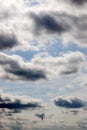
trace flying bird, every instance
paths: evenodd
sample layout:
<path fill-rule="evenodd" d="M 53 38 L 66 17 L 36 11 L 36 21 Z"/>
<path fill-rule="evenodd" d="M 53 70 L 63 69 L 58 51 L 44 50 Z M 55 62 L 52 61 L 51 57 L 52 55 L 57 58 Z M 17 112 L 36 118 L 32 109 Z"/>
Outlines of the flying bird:
<path fill-rule="evenodd" d="M 42 121 L 45 117 L 45 113 L 40 113 L 42 114 L 35 114 L 37 117 L 42 119 Z"/>

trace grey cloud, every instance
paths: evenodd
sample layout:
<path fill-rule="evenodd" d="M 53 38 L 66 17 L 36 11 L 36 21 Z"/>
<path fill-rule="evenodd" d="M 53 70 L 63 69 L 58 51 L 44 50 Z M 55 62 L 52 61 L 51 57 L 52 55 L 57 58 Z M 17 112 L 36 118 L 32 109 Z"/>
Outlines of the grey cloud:
<path fill-rule="evenodd" d="M 43 36 L 47 36 L 45 37 L 48 38 L 50 37 L 50 34 L 54 35 L 58 38 L 61 39 L 59 38 L 63 39 L 64 43 L 68 43 L 72 41 L 80 46 L 86 46 L 87 40 L 87 36 L 86 32 L 87 28 L 87 16 L 86 14 L 80 15 L 77 16 L 62 12 L 60 13 L 56 11 L 52 12 L 53 11 L 48 11 L 48 13 L 42 11 L 42 12 L 40 11 L 37 15 L 35 12 L 31 13 L 29 18 L 32 18 L 33 20 L 32 28 L 33 32 L 35 35 L 41 37 L 39 38 L 43 38 Z"/>
<path fill-rule="evenodd" d="M 62 22 L 58 22 L 56 18 L 51 15 L 53 14 L 48 14 L 42 13 L 38 15 L 34 13 L 31 13 L 31 19 L 32 17 L 34 22 L 35 28 L 34 29 L 36 36 L 38 33 L 39 35 L 41 31 L 42 33 L 42 29 L 44 32 L 44 30 L 49 33 L 53 34 L 56 33 L 61 34 L 69 30 L 69 26 L 65 24 L 62 24 Z"/>
<path fill-rule="evenodd" d="M 86 102 L 78 98 L 74 97 L 72 98 L 66 98 L 68 99 L 64 98 L 58 98 L 54 99 L 54 104 L 57 106 L 67 108 L 71 108 L 69 109 L 74 108 L 81 108 L 85 107 L 86 103 Z"/>
<path fill-rule="evenodd" d="M 13 31 L 20 43 L 17 49 L 25 50 L 24 49 L 38 50 L 41 43 L 48 43 L 47 39 L 51 39 L 55 38 L 54 35 L 55 35 L 57 39 L 60 39 L 64 41 L 64 43 L 68 43 L 72 42 L 80 46 L 84 47 L 86 46 L 87 48 L 87 21 L 87 13 L 86 9 L 87 3 L 85 7 L 83 6 L 82 7 L 81 9 L 76 7 L 78 6 L 72 6 L 77 3 L 77 5 L 82 5 L 86 3 L 86 0 L 56 0 L 52 1 L 48 0 L 44 2 L 43 0 L 39 1 L 40 0 L 34 1 L 28 1 L 21 0 L 17 1 L 13 1 L 13 5 L 11 0 L 10 2 L 9 0 L 8 6 L 4 6 L 6 5 L 6 1 L 1 2 L 0 7 L 0 19 L 4 19 L 0 21 L 0 27 L 2 32 L 6 32 L 6 33 Z M 1 46 L 0 44 L 2 50 L 7 49 L 11 49 L 13 46 L 13 44 L 6 45 L 6 41 L 4 42 L 3 46 L 0 42 Z M 37 47 L 29 41 L 33 41 L 31 40 L 37 40 Z M 29 14 L 30 12 L 34 12 L 30 14 L 32 15 L 30 16 Z M 6 38 L 8 42 L 7 42 L 8 44 L 9 40 Z M 11 38 L 11 41 L 9 42 L 13 42 L 14 43 Z M 34 8 L 34 5 L 38 5 L 36 6 Z M 77 20 L 76 22 L 76 18 L 77 16 Z M 7 21 L 6 19 L 7 16 Z M 45 11 L 44 9 L 45 7 Z M 83 17 L 84 15 L 84 19 Z"/>
<path fill-rule="evenodd" d="M 87 129 L 87 120 L 83 119 L 85 120 L 78 122 L 78 127 L 82 129 Z"/>
<path fill-rule="evenodd" d="M 21 78 L 23 78 L 23 80 L 32 80 L 33 81 L 41 79 L 46 79 L 46 77 L 45 72 L 41 70 L 29 69 L 21 69 L 21 68 L 18 70 L 8 70 L 6 71 L 12 74 Z"/>
<path fill-rule="evenodd" d="M 39 55 L 34 57 L 32 60 L 32 63 L 36 65 L 40 65 L 38 66 L 45 68 L 46 71 L 47 69 L 46 73 L 47 71 L 50 77 L 52 76 L 56 76 L 69 75 L 75 74 L 81 70 L 82 68 L 83 66 L 84 68 L 85 56 L 83 53 L 79 52 L 68 52 L 70 53 L 66 53 L 60 56 L 52 57 L 54 56 L 48 56 L 50 55 L 43 57 L 43 60 Z"/>
<path fill-rule="evenodd" d="M 36 103 L 34 103 L 22 104 L 18 101 L 16 101 L 12 103 L 2 103 L 0 104 L 0 108 L 4 108 L 13 109 L 18 109 L 31 108 L 35 108 L 40 106 Z"/>
<path fill-rule="evenodd" d="M 0 79 L 15 80 L 29 81 L 33 81 L 41 79 L 46 79 L 46 75 L 44 70 L 38 68 L 38 69 L 35 67 L 31 68 L 29 64 L 31 63 L 27 62 L 24 62 L 22 58 L 18 56 L 14 55 L 15 56 L 9 56 L 2 53 L 0 56 L 0 65 L 2 69 L 2 70 L 3 71 L 1 76 L 2 78 Z"/>
<path fill-rule="evenodd" d="M 79 53 L 71 53 L 70 55 L 66 55 L 66 61 L 63 66 L 64 67 L 60 70 L 60 74 L 64 75 L 68 75 L 72 74 L 77 73 L 82 65 L 82 64 L 85 60 L 85 56 L 82 56 L 82 54 L 78 52 Z"/>
<path fill-rule="evenodd" d="M 80 68 L 73 67 L 67 68 L 69 67 L 65 68 L 64 70 L 61 70 L 60 74 L 63 75 L 67 75 L 74 74 L 79 71 L 77 70 Z"/>
<path fill-rule="evenodd" d="M 9 97 L 11 96 L 7 97 L 2 97 L 2 95 L 0 95 L 0 108 L 4 108 L 13 109 L 21 109 L 30 108 L 34 108 L 41 107 L 40 103 L 36 101 L 32 101 L 26 98 L 26 101 L 21 98 Z"/>
<path fill-rule="evenodd" d="M 71 0 L 74 4 L 81 5 L 85 4 L 86 2 L 87 4 L 87 0 Z"/>
<path fill-rule="evenodd" d="M 62 111 L 64 115 L 65 114 L 68 115 L 66 114 L 71 114 L 75 116 L 77 116 L 80 112 L 79 108 L 77 111 L 77 107 L 76 109 L 70 109 L 70 112 L 69 110 L 65 111 Z"/>
<path fill-rule="evenodd" d="M 17 81 L 15 80 L 28 81 L 34 81 L 42 79 L 46 79 L 58 76 L 66 75 L 70 75 L 75 74 L 81 70 L 83 66 L 84 68 L 85 56 L 83 53 L 79 52 L 68 52 L 70 53 L 66 53 L 60 56 L 55 57 L 51 56 L 45 56 L 42 58 L 41 56 L 37 55 L 34 57 L 33 57 L 31 61 L 27 62 L 26 62 L 22 59 L 23 58 L 17 55 L 14 55 L 10 56 L 3 53 L 0 53 L 0 73 L 1 71 L 0 79 L 5 80 L 12 80 Z"/>
<path fill-rule="evenodd" d="M 72 110 L 71 113 L 72 111 L 73 115 L 78 115 L 79 111 L 77 110 Z"/>
<path fill-rule="evenodd" d="M 0 34 L 0 50 L 10 49 L 18 45 L 18 42 L 15 36 L 10 34 Z"/>

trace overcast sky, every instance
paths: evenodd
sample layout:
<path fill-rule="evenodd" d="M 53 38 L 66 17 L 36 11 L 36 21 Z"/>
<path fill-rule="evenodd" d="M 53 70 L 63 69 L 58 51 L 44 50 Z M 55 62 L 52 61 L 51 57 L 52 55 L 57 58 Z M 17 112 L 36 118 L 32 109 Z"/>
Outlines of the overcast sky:
<path fill-rule="evenodd" d="M 87 0 L 4 0 L 0 0 L 0 130 L 64 130 L 87 130 Z"/>

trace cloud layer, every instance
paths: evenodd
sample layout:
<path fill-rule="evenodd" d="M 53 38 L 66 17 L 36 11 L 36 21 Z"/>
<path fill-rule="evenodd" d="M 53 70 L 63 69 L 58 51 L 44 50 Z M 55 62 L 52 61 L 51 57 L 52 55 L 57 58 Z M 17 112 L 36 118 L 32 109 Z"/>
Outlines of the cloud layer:
<path fill-rule="evenodd" d="M 29 97 L 17 97 L 9 95 L 3 95 L 0 91 L 0 130 L 6 129 L 10 130 L 15 129 L 43 129 L 47 126 L 47 129 L 67 129 L 66 124 L 67 125 L 71 125 L 75 128 L 78 129 L 83 128 L 85 124 L 79 125 L 79 128 L 78 127 L 77 122 L 80 116 L 84 123 L 84 118 L 86 117 L 87 103 L 84 99 L 78 97 L 79 94 L 83 96 L 83 91 L 85 98 L 86 90 L 81 86 L 87 86 L 86 78 L 87 66 L 86 68 L 87 60 L 87 53 L 84 48 L 87 48 L 87 0 L 26 0 L 0 0 L 0 81 L 0 87 L 11 93 L 16 92 L 16 94 L 23 94 L 41 97 L 48 102 L 50 97 L 56 97 L 58 91 L 59 91 L 58 95 L 67 94 L 72 91 L 73 97 L 58 97 L 53 100 L 54 104 L 56 107 L 48 105 L 46 109 L 41 107 L 41 101 L 37 99 L 33 99 Z M 51 78 L 51 81 L 45 82 L 38 82 L 33 83 L 33 81 L 47 80 Z M 57 107 L 64 108 L 61 113 Z M 34 112 L 32 112 L 33 108 L 38 108 Z M 42 124 L 40 119 L 45 119 Z M 63 50 L 59 48 L 61 43 L 61 47 L 62 45 Z M 74 91 L 77 96 L 75 97 L 73 94 Z M 70 117 L 66 116 L 66 114 L 70 114 Z M 54 46 L 56 42 L 59 45 Z M 69 126 L 68 130 L 72 128 Z M 13 87 L 10 88 L 12 83 Z M 79 51 L 76 51 L 77 47 Z M 46 112 L 46 118 L 44 117 Z M 74 115 L 77 115 L 76 119 Z M 13 83 L 12 81 L 17 81 Z M 30 83 L 27 81 L 32 81 Z M 10 82 L 7 82 L 8 79 Z M 18 86 L 21 85 L 21 88 Z M 51 50 L 48 48 L 52 48 Z M 59 52 L 62 50 L 63 52 Z M 19 81 L 21 81 L 19 85 Z M 53 51 L 55 52 L 48 52 Z"/>

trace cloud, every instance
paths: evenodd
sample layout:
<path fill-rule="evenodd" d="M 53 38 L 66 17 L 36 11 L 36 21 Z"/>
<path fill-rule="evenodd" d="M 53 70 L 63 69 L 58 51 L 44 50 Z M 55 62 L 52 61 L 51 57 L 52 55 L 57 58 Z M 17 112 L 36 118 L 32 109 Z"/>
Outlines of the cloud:
<path fill-rule="evenodd" d="M 12 36 L 10 40 L 11 41 L 7 40 L 10 39 L 6 37 L 6 41 L 10 42 L 7 48 L 6 43 L 5 47 L 3 46 L 1 46 L 3 50 L 6 49 L 15 47 L 15 49 L 28 50 L 28 49 L 32 50 L 36 50 L 40 49 L 40 45 L 42 44 L 46 46 L 49 40 L 57 38 L 57 39 L 61 39 L 65 44 L 70 44 L 68 43 L 72 42 L 82 47 L 87 47 L 87 32 L 86 34 L 87 26 L 87 14 L 86 7 L 87 9 L 87 4 L 83 4 L 86 6 L 81 6 L 81 9 L 73 5 L 80 5 L 87 2 L 84 0 L 82 2 L 78 0 L 67 0 L 67 2 L 66 2 L 63 0 L 56 0 L 52 1 L 48 0 L 44 1 L 43 0 L 39 1 L 40 0 L 34 1 L 35 0 L 31 1 L 17 0 L 19 1 L 12 0 L 14 1 L 9 0 L 8 5 L 6 1 L 1 2 L 0 7 L 0 29 L 1 27 L 0 33 L 1 37 L 3 35 L 2 31 L 3 32 L 9 35 L 9 33 L 13 33 L 18 42 L 19 43 L 17 47 L 16 47 L 11 44 L 12 38 Z M 36 40 L 37 46 L 31 43 L 35 40 Z M 71 2 L 74 3 L 78 3 L 76 4 L 71 4 Z M 5 45 L 6 42 L 3 41 Z M 12 42 L 15 43 L 15 40 Z"/>
<path fill-rule="evenodd" d="M 26 32 L 28 31 L 25 31 L 26 25 L 27 27 L 28 22 L 25 12 L 27 8 L 26 4 L 25 6 L 25 1 L 23 0 L 19 0 L 17 1 L 13 0 L 9 0 L 7 4 L 7 1 L 3 1 L 0 5 L 0 31 L 1 39 L 3 39 L 5 37 L 5 40 L 2 40 L 4 44 L 5 44 L 5 47 L 3 44 L 0 43 L 0 45 L 3 45 L 3 46 L 1 46 L 3 50 L 6 49 L 10 49 L 10 50 L 14 47 L 14 49 L 19 50 L 19 49 L 24 50 L 36 50 L 37 47 L 33 46 L 29 41 L 29 34 L 31 34 Z M 18 47 L 13 46 L 15 41 L 17 40 L 18 42 L 17 46 Z M 5 34 L 7 35 L 4 36 L 4 34 Z M 10 34 L 11 36 L 8 35 Z M 14 33 L 14 37 L 13 35 Z"/>
<path fill-rule="evenodd" d="M 78 123 L 78 127 L 82 129 L 87 129 L 87 119 L 85 119 L 79 122 Z"/>
<path fill-rule="evenodd" d="M 14 71 L 16 70 L 8 70 L 6 71 L 16 76 L 21 77 L 26 80 L 32 80 L 33 81 L 41 79 L 46 79 L 46 77 L 44 71 L 40 70 L 34 70 L 30 69 L 24 70 L 26 69 L 22 69 L 18 70 Z"/>
<path fill-rule="evenodd" d="M 33 66 L 32 64 L 28 62 L 24 62 L 22 58 L 22 57 L 16 55 L 10 56 L 3 53 L 0 53 L 0 67 L 2 68 L 0 68 L 2 72 L 0 76 L 1 79 L 14 80 L 30 81 L 33 81 L 41 79 L 46 79 L 46 75 L 44 70 L 38 68 Z"/>
<path fill-rule="evenodd" d="M 56 11 L 57 12 L 48 11 L 48 13 L 41 11 L 41 12 L 37 14 L 33 13 L 31 13 L 32 18 L 34 23 L 32 24 L 33 28 L 32 28 L 34 35 L 40 39 L 42 38 L 44 41 L 44 37 L 47 41 L 48 40 L 52 38 L 56 39 L 54 38 L 56 37 L 58 39 L 62 39 L 65 44 L 69 44 L 71 42 L 75 42 L 73 43 L 80 45 L 78 46 L 86 47 L 87 37 L 86 33 L 87 27 L 87 22 L 86 24 L 87 16 L 87 15 L 77 16 L 72 15 L 65 13 L 60 13 Z M 46 40 L 45 42 L 47 42 Z"/>
<path fill-rule="evenodd" d="M 54 100 L 54 104 L 57 106 L 67 108 L 73 109 L 78 108 L 76 109 L 81 108 L 85 107 L 85 106 L 87 102 L 83 100 L 79 99 L 81 98 L 74 97 L 62 98 L 64 97 L 59 97 L 55 99 Z"/>
<path fill-rule="evenodd" d="M 15 55 L 10 55 L 12 56 L 2 53 L 0 53 L 0 73 L 1 71 L 0 78 L 2 80 L 11 80 L 18 81 L 16 80 L 25 81 L 34 81 L 42 79 L 48 79 L 53 78 L 58 76 L 69 75 L 75 74 L 80 71 L 84 68 L 85 60 L 85 55 L 83 53 L 79 52 L 68 52 L 70 53 L 66 53 L 59 56 L 55 57 L 49 55 L 43 56 L 39 55 L 39 54 L 34 56 L 29 62 L 24 61 L 24 60 L 21 56 Z"/>
<path fill-rule="evenodd" d="M 7 96 L 0 95 L 0 108 L 4 108 L 13 109 L 20 109 L 20 110 L 28 108 L 36 108 L 41 107 L 40 101 L 38 100 L 33 99 L 28 97 L 23 97 L 25 98 L 21 97 Z"/>
<path fill-rule="evenodd" d="M 85 4 L 86 2 L 87 4 L 87 0 L 71 0 L 74 4 L 81 5 Z"/>
<path fill-rule="evenodd" d="M 34 32 L 37 36 L 38 33 L 38 35 L 42 32 L 51 34 L 49 33 L 53 34 L 56 33 L 60 34 L 70 29 L 69 28 L 68 26 L 61 23 L 62 22 L 56 22 L 58 21 L 54 18 L 56 17 L 54 17 L 50 14 L 46 14 L 42 12 L 42 13 L 38 15 L 34 13 L 31 13 L 31 17 L 33 20 L 35 25 Z"/>
<path fill-rule="evenodd" d="M 49 55 L 43 56 L 39 55 L 39 54 L 35 56 L 33 57 L 35 58 L 32 58 L 31 62 L 36 65 L 39 66 L 41 66 L 39 67 L 45 69 L 48 74 L 48 78 L 49 76 L 52 77 L 50 76 L 54 77 L 64 75 L 70 75 L 75 74 L 82 69 L 83 66 L 84 68 L 85 59 L 85 55 L 82 53 L 78 51 L 76 52 L 71 52 L 65 53 L 55 57 Z"/>
<path fill-rule="evenodd" d="M 71 110 L 70 112 L 74 113 L 72 114 L 74 115 L 78 115 L 79 111 L 77 110 Z"/>
<path fill-rule="evenodd" d="M 4 34 L 0 34 L 0 50 L 11 49 L 19 44 L 18 43 L 18 42 L 15 36 L 14 35 L 10 35 L 6 34 L 8 35 Z"/>

